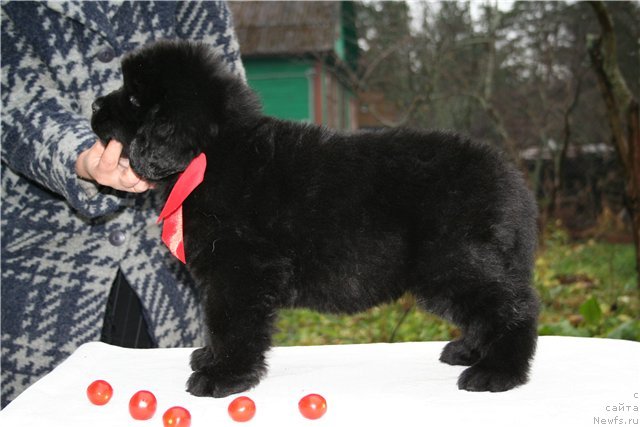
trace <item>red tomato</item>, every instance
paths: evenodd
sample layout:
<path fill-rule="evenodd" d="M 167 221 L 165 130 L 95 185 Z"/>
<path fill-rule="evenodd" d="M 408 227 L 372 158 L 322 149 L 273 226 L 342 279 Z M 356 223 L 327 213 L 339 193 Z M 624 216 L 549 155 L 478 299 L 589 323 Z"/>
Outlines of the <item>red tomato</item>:
<path fill-rule="evenodd" d="M 321 395 L 315 394 L 309 394 L 301 399 L 298 406 L 301 413 L 304 417 L 312 420 L 317 419 L 323 416 L 326 412 L 327 408 L 327 404 L 325 399 Z"/>
<path fill-rule="evenodd" d="M 255 414 L 256 408 L 254 401 L 244 395 L 235 399 L 229 404 L 228 408 L 228 412 L 230 416 L 234 421 L 241 422 L 245 422 L 251 420 Z"/>
<path fill-rule="evenodd" d="M 130 400 L 129 405 L 129 411 L 132 417 L 137 420 L 147 420 L 153 417 L 157 407 L 157 401 L 153 393 L 145 390 L 142 390 L 135 393 Z"/>
<path fill-rule="evenodd" d="M 113 390 L 110 384 L 103 380 L 96 380 L 89 385 L 86 392 L 89 399 L 93 404 L 98 405 L 104 405 L 109 402 L 113 394 Z"/>
<path fill-rule="evenodd" d="M 164 427 L 189 427 L 191 423 L 191 416 L 188 410 L 182 407 L 176 406 L 170 408 L 164 413 L 163 417 L 163 421 Z"/>

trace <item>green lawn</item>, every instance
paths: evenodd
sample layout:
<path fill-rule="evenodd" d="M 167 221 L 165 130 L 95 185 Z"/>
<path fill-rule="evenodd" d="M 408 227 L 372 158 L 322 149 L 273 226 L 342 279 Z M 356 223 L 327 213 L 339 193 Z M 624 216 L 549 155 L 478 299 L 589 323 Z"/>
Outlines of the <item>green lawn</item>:
<path fill-rule="evenodd" d="M 570 243 L 563 233 L 555 231 L 546 240 L 546 246 L 536 263 L 536 285 L 543 302 L 543 309 L 539 331 L 541 335 L 595 336 L 600 337 L 619 338 L 640 341 L 640 294 L 636 285 L 634 250 L 633 245 L 602 243 L 591 240 L 584 242 Z"/>
<path fill-rule="evenodd" d="M 640 303 L 634 268 L 634 250 L 632 245 L 602 243 L 593 241 L 571 242 L 562 231 L 555 230 L 548 233 L 536 262 L 535 283 L 542 302 L 539 331 L 541 335 L 594 336 L 627 339 L 640 341 Z M 456 327 L 416 308 L 415 302 L 410 296 L 405 296 L 395 303 L 382 306 L 354 316 L 321 314 L 307 310 L 282 310 L 277 326 L 278 330 L 274 338 L 276 346 L 415 341 L 450 340 L 459 334 Z"/>

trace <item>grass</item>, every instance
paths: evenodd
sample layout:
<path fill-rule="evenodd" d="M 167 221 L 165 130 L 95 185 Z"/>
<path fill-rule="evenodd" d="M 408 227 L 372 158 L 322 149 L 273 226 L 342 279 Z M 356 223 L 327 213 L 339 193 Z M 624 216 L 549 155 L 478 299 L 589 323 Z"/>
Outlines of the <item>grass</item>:
<path fill-rule="evenodd" d="M 538 258 L 536 264 L 536 285 L 543 304 L 539 332 L 543 335 L 591 336 L 628 339 L 640 341 L 640 294 L 638 290 L 635 273 L 635 254 L 633 246 L 629 244 L 612 244 L 589 240 L 582 242 L 570 242 L 560 229 L 549 234 L 544 252 Z"/>
<path fill-rule="evenodd" d="M 631 244 L 613 244 L 593 241 L 571 242 L 561 229 L 555 229 L 548 232 L 544 239 L 544 245 L 536 261 L 535 284 L 542 302 L 539 329 L 541 335 L 589 336 L 625 339 L 640 341 L 640 294 L 636 285 L 634 251 Z M 456 327 L 432 315 L 418 309 L 413 298 L 407 295 L 394 303 L 381 306 L 353 316 L 320 314 L 309 310 L 283 310 L 280 314 L 277 333 L 274 338 L 275 344 L 280 346 L 297 345 L 344 344 L 359 343 L 450 340 L 460 334 Z"/>

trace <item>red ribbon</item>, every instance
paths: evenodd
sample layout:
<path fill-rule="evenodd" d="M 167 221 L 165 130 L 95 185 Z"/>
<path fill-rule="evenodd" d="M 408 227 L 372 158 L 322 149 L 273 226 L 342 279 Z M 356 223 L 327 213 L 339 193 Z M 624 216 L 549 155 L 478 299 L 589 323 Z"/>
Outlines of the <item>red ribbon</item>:
<path fill-rule="evenodd" d="M 184 201 L 191 193 L 203 180 L 206 167 L 206 155 L 202 153 L 194 159 L 180 175 L 169 196 L 158 218 L 157 223 L 164 221 L 162 233 L 162 240 L 174 256 L 184 263 L 186 262 L 183 239 L 183 224 L 182 205 Z"/>

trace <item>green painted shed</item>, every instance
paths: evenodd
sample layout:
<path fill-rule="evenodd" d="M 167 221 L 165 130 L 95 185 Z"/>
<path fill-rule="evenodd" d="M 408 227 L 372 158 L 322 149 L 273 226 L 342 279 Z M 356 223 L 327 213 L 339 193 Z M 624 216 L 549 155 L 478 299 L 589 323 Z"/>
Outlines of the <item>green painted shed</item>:
<path fill-rule="evenodd" d="M 357 108 L 355 95 L 348 78 L 350 71 L 354 70 L 358 55 L 354 15 L 354 6 L 353 2 L 274 1 L 229 2 L 249 85 L 260 95 L 265 113 L 276 117 L 320 124 L 339 129 L 356 129 Z"/>

